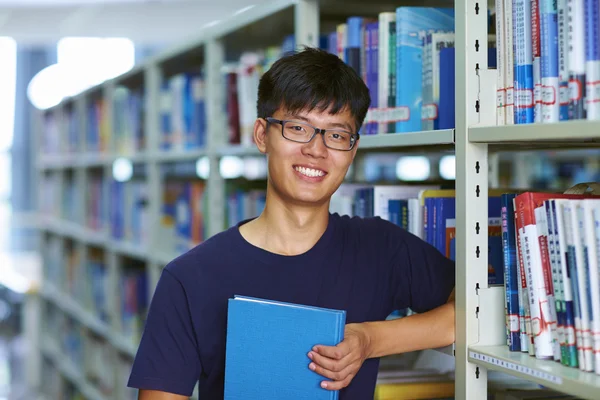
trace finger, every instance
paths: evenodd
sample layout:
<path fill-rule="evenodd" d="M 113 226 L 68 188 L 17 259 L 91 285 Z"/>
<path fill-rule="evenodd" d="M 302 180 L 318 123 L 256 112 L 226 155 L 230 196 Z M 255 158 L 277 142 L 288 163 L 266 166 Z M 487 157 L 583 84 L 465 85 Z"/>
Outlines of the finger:
<path fill-rule="evenodd" d="M 347 356 L 340 360 L 334 359 L 327 357 L 315 352 L 311 352 L 307 355 L 313 362 L 313 363 L 330 371 L 339 372 L 343 370 L 350 362 L 350 358 Z"/>
<path fill-rule="evenodd" d="M 309 364 L 309 368 L 313 371 L 322 376 L 331 379 L 335 381 L 342 381 L 352 373 L 353 369 L 352 365 L 349 365 L 339 371 L 335 371 L 324 368 L 313 362 Z"/>
<path fill-rule="evenodd" d="M 340 381 L 323 381 L 320 386 L 324 389 L 332 391 L 339 390 L 343 389 L 349 385 L 353 378 L 354 374 L 350 374 L 344 379 Z"/>
<path fill-rule="evenodd" d="M 343 341 L 336 346 L 330 346 L 318 345 L 313 348 L 315 352 L 326 357 L 337 360 L 340 360 L 350 353 L 351 347 L 347 341 Z"/>

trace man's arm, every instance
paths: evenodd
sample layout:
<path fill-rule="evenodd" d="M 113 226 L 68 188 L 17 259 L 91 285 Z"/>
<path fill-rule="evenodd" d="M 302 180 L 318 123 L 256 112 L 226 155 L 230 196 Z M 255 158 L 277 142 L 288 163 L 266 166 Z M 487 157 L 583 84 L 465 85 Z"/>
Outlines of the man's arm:
<path fill-rule="evenodd" d="M 452 344 L 455 340 L 455 312 L 454 289 L 447 302 L 440 306 L 427 312 L 397 319 L 386 321 L 367 322 L 363 324 L 366 330 L 369 340 L 369 345 L 366 358 L 374 358 L 420 350 L 442 347 Z"/>
<path fill-rule="evenodd" d="M 312 361 L 309 365 L 310 369 L 333 381 L 323 382 L 321 387 L 331 390 L 340 390 L 349 384 L 367 358 L 374 358 L 420 350 L 442 347 L 452 344 L 455 340 L 455 305 L 454 294 L 454 288 L 446 303 L 438 307 L 426 312 L 392 320 L 360 323 L 346 325 L 344 340 L 336 346 L 315 346 L 308 356 Z"/>
<path fill-rule="evenodd" d="M 140 390 L 138 394 L 138 400 L 189 400 L 189 397 L 160 391 L 150 390 Z"/>

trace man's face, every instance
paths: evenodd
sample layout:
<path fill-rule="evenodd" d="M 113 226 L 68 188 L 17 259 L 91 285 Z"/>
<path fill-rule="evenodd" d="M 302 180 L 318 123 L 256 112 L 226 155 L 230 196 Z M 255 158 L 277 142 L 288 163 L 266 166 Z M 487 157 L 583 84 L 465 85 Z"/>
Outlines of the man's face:
<path fill-rule="evenodd" d="M 331 196 L 341 184 L 355 156 L 358 142 L 351 151 L 334 150 L 325 146 L 322 135 L 318 134 L 308 143 L 300 143 L 291 141 L 283 137 L 281 124 L 270 123 L 261 142 L 259 133 L 257 142 L 260 149 L 267 154 L 269 177 L 269 184 L 276 194 L 284 201 L 301 205 L 322 205 L 328 203 Z M 305 122 L 315 127 L 323 129 L 339 129 L 343 127 L 355 133 L 355 121 L 349 111 L 345 110 L 335 115 L 315 110 L 308 112 L 300 112 L 294 115 L 279 109 L 272 117 L 281 120 L 291 120 Z M 260 120 L 261 125 L 266 127 L 266 121 Z"/>

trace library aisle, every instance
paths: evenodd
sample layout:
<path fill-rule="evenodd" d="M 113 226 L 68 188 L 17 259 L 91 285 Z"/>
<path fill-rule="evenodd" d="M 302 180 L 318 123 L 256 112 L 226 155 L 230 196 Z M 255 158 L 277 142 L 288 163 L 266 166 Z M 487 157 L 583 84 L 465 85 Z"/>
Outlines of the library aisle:
<path fill-rule="evenodd" d="M 445 400 L 600 399 L 600 119 L 600 25 L 598 0 L 453 0 L 228 0 L 215 3 L 193 0 L 113 0 L 107 2 L 76 0 L 0 0 L 0 223 L 0 400 L 135 400 L 138 392 L 126 386 L 159 278 L 166 264 L 222 231 L 261 213 L 266 203 L 267 163 L 253 141 L 258 81 L 287 52 L 311 45 L 351 66 L 367 86 L 371 102 L 360 135 L 356 157 L 330 205 L 330 212 L 360 218 L 381 218 L 425 242 L 456 265 L 456 343 L 446 347 L 383 357 L 379 365 L 374 400 L 431 399 Z M 393 311 L 385 319 L 412 318 L 416 312 L 408 308 Z M 190 398 L 199 400 L 197 385 Z"/>

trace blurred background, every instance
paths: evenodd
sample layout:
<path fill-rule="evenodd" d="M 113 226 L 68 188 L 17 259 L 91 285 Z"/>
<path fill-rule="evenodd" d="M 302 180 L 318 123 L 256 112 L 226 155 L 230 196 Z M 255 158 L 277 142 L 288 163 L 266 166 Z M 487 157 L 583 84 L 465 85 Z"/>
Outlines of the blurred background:
<path fill-rule="evenodd" d="M 112 142 L 114 158 L 85 158 L 78 140 L 94 141 L 89 132 L 75 132 L 73 141 L 56 133 L 82 122 L 68 115 L 74 110 L 87 110 L 91 103 L 109 94 L 129 111 L 136 92 L 149 77 L 135 68 L 147 61 L 188 45 L 205 30 L 266 3 L 257 0 L 0 0 L 0 400 L 103 398 L 110 399 L 136 398 L 123 389 L 143 320 L 146 305 L 161 266 L 203 238 L 170 242 L 149 257 L 147 250 L 146 226 L 140 222 L 113 233 L 101 224 L 109 209 L 136 209 L 134 217 L 144 221 L 146 205 L 154 203 L 150 193 L 160 193 L 159 205 L 151 206 L 173 233 L 181 227 L 168 218 L 191 221 L 188 211 L 175 207 L 183 190 L 204 190 L 202 184 L 181 189 L 180 182 L 206 182 L 210 170 L 218 170 L 223 187 L 221 197 L 213 197 L 210 211 L 223 216 L 224 224 L 201 230 L 204 238 L 260 211 L 266 175 L 264 160 L 253 150 L 239 151 L 240 137 L 220 141 L 231 148 L 214 160 L 196 148 L 184 157 L 173 140 L 169 154 L 136 156 L 139 146 Z M 579 182 L 600 181 L 600 158 L 598 149 L 560 150 L 496 152 L 489 160 L 494 186 L 561 190 Z M 406 184 L 431 184 L 452 188 L 456 171 L 453 150 L 370 151 L 359 157 L 347 180 L 369 185 Z M 289 24 L 276 31 L 285 33 L 256 53 L 263 67 L 280 55 L 288 34 L 295 32 L 288 14 L 276 14 Z M 191 51 L 187 58 L 165 57 L 160 71 L 165 81 L 203 64 Z M 432 374 L 432 365 L 447 365 L 433 372 L 443 375 L 452 371 L 452 363 L 434 356 L 413 355 L 397 362 L 397 366 L 421 365 L 425 374 Z M 227 77 L 252 56 L 241 52 L 226 55 L 222 73 Z M 98 306 L 111 295 L 94 293 L 109 284 L 121 297 L 122 304 Z M 338 22 L 346 19 L 343 1 L 330 7 L 330 21 Z M 124 74 L 131 74 L 106 92 L 91 88 Z M 160 187 L 128 185 L 124 193 L 118 183 L 146 181 L 160 183 Z M 143 296 L 138 309 L 127 311 L 127 296 Z M 92 90 L 86 105 L 69 98 L 86 90 Z M 104 116 L 83 112 L 99 126 Z M 38 346 L 40 334 L 58 339 Z M 233 36 L 228 40 L 239 47 L 245 43 Z M 397 2 L 379 2 L 393 10 Z M 163 237 L 179 237 L 180 232 Z"/>

